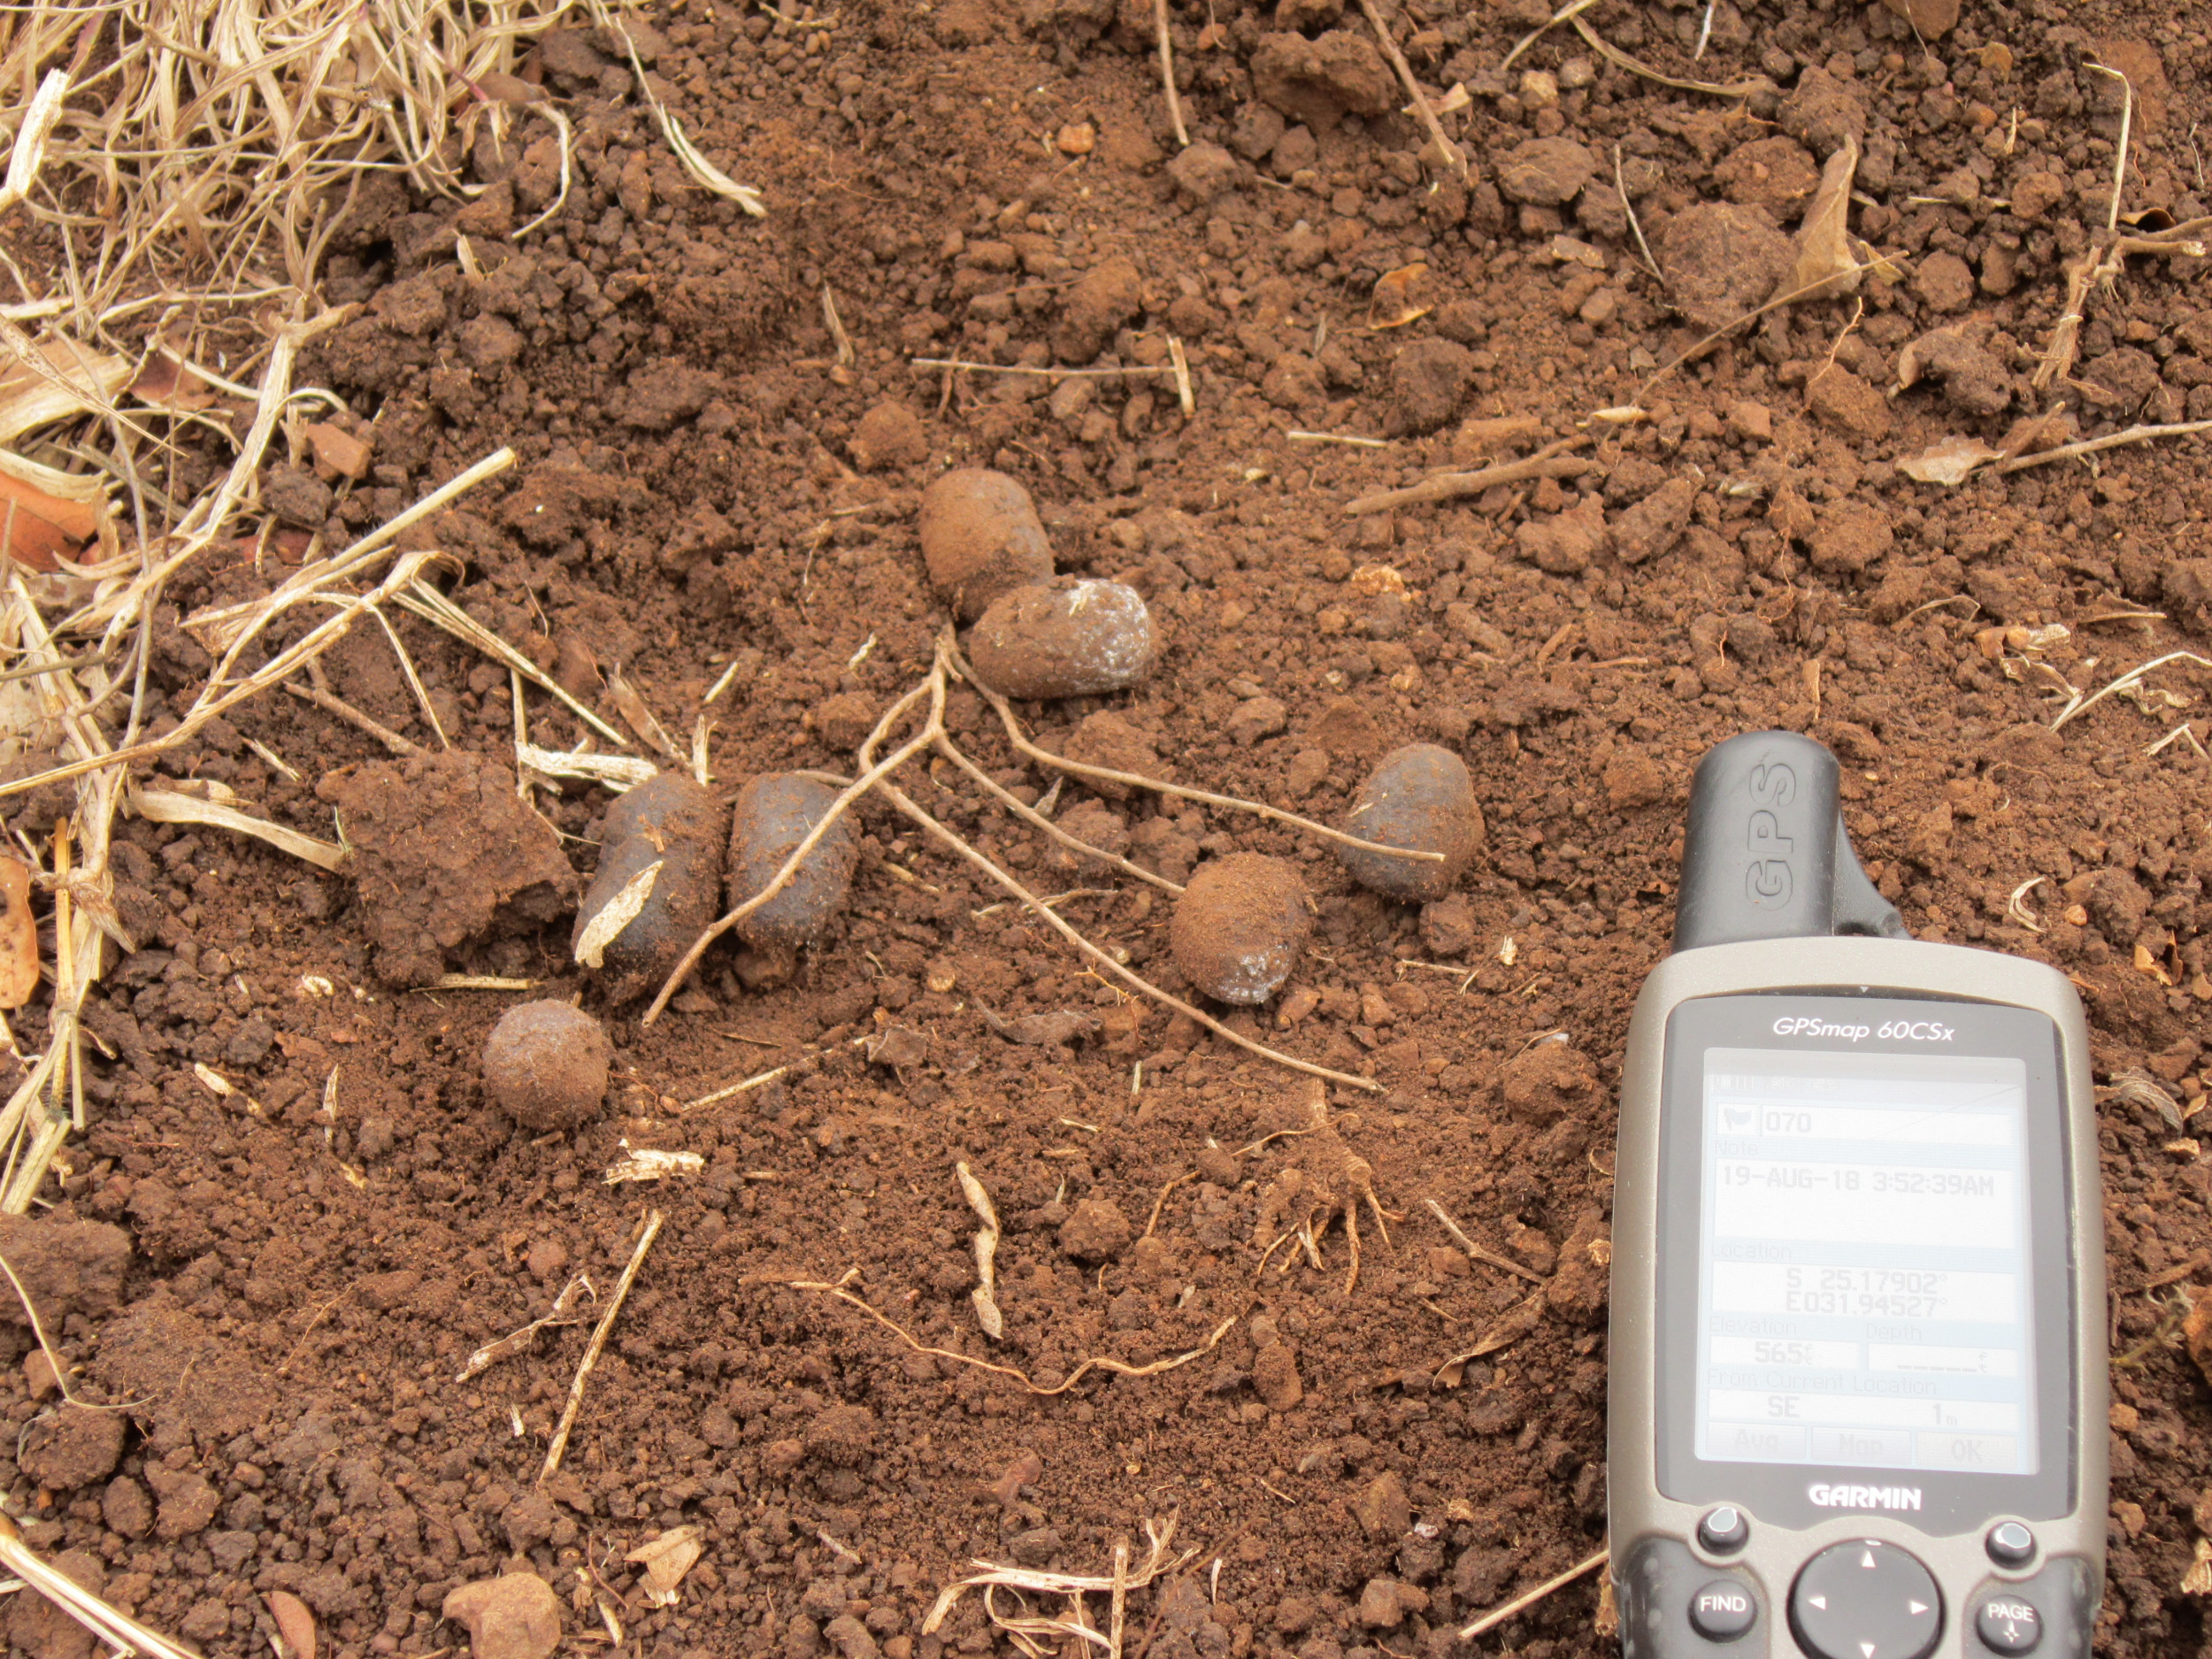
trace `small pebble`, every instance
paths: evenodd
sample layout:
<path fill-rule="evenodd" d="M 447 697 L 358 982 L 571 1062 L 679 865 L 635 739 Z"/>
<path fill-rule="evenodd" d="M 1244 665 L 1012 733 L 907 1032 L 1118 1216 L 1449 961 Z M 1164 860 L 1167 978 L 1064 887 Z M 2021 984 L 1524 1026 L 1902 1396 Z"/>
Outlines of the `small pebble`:
<path fill-rule="evenodd" d="M 588 923 L 651 864 L 661 865 L 641 910 L 603 949 L 599 970 L 610 1001 L 620 1004 L 657 987 L 699 933 L 714 919 L 721 895 L 724 848 L 711 795 L 686 774 L 668 771 L 628 791 L 608 810 L 602 833 L 603 849 L 598 870 L 580 907 L 572 939 L 572 951 Z"/>
<path fill-rule="evenodd" d="M 1157 634 L 1145 600 L 1133 589 L 1117 582 L 1063 578 L 1010 592 L 994 602 L 971 633 L 968 653 L 978 673 L 988 686 L 1010 697 L 1047 699 L 1102 694 L 1124 689 L 1148 677 L 1157 653 Z"/>
<path fill-rule="evenodd" d="M 727 899 L 732 909 L 764 888 L 836 799 L 838 792 L 825 783 L 773 772 L 756 778 L 745 786 L 736 802 L 728 848 Z M 841 816 L 799 867 L 790 883 L 772 899 L 736 925 L 741 937 L 757 947 L 791 949 L 816 934 L 846 904 L 860 843 L 854 818 Z"/>
<path fill-rule="evenodd" d="M 1027 490 L 1015 479 L 993 470 L 971 468 L 947 472 L 927 487 L 921 500 L 918 534 L 932 582 L 964 621 L 974 621 L 1002 595 L 1013 588 L 1050 578 L 1055 565 L 1051 546 Z"/>
<path fill-rule="evenodd" d="M 1313 908 L 1297 869 L 1286 861 L 1258 854 L 1237 852 L 1201 865 L 1177 902 L 1171 926 L 1171 945 L 1177 964 L 1195 988 L 1221 1002 L 1245 1004 L 1263 1003 L 1284 984 L 1294 966 L 1313 926 Z"/>
<path fill-rule="evenodd" d="M 1071 156 L 1081 156 L 1090 154 L 1095 148 L 1097 138 L 1095 127 L 1088 122 L 1074 122 L 1062 126 L 1056 136 L 1056 146 L 1062 153 Z"/>
<path fill-rule="evenodd" d="M 1342 845 L 1335 849 L 1347 872 L 1363 887 L 1391 897 L 1416 903 L 1438 899 L 1451 892 L 1485 841 L 1486 828 L 1465 764 L 1453 752 L 1431 743 L 1406 745 L 1382 758 L 1363 784 L 1341 826 L 1347 833 L 1389 846 L 1443 854 L 1442 862 L 1400 859 Z"/>
<path fill-rule="evenodd" d="M 599 1116 L 606 1092 L 612 1053 L 611 1041 L 598 1019 L 561 1001 L 538 1000 L 511 1008 L 494 1026 L 482 1051 L 481 1070 L 486 1090 L 493 1102 L 524 1127 L 538 1131 L 570 1129 Z"/>

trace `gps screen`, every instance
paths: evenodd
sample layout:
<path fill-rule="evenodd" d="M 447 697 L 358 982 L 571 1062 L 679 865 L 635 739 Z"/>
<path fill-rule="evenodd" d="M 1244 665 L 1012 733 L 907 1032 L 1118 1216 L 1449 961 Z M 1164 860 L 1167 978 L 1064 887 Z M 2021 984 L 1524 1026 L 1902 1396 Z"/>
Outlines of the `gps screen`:
<path fill-rule="evenodd" d="M 1704 1057 L 1695 1401 L 1695 1455 L 1709 1461 L 2033 1475 L 2039 1465 L 2028 1238 L 2026 1067 L 2016 1058 L 1709 1048 Z"/>

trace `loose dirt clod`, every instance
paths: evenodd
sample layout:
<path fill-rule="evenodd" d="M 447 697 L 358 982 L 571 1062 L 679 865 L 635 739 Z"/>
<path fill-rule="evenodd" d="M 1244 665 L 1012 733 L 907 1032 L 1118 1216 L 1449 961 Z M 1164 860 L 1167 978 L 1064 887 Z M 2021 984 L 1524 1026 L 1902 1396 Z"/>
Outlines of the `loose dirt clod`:
<path fill-rule="evenodd" d="M 622 1003 L 657 986 L 698 932 L 714 918 L 721 895 L 725 848 L 713 799 L 707 790 L 680 772 L 664 772 L 618 797 L 605 816 L 600 865 L 579 908 L 571 949 L 585 965 L 600 968 L 610 1002 Z M 626 912 L 629 918 L 608 939 L 604 928 Z M 583 949 L 588 942 L 598 960 L 586 961 Z M 596 923 L 598 938 L 586 940 Z"/>
<path fill-rule="evenodd" d="M 463 1624 L 469 1632 L 473 1659 L 546 1659 L 559 1646 L 561 1632 L 559 1602 L 550 1586 L 534 1573 L 511 1573 L 461 1586 L 446 1595 L 442 1610 L 444 1617 Z"/>
<path fill-rule="evenodd" d="M 1124 584 L 1085 579 L 1064 578 L 1007 592 L 993 603 L 971 633 L 967 650 L 977 672 L 987 684 L 1007 696 L 1051 699 L 1125 690 L 1149 676 L 1157 650 L 1157 636 L 1148 607 L 1141 595 Z"/>
<path fill-rule="evenodd" d="M 579 886 L 551 826 L 518 798 L 513 772 L 487 756 L 457 751 L 345 767 L 326 775 L 317 786 L 317 796 L 335 807 L 355 855 L 355 874 L 378 975 L 401 986 L 427 984 L 446 969 L 446 953 L 489 933 L 539 928 L 565 912 Z"/>
<path fill-rule="evenodd" d="M 598 1116 L 607 1087 L 612 1049 L 605 1030 L 595 1018 L 562 1002 L 541 1000 L 518 1005 L 503 1015 L 486 1041 L 481 1062 L 485 1089 L 494 1103 L 526 1128 L 541 1132 L 571 1129 Z"/>
<path fill-rule="evenodd" d="M 66 1319 L 80 1315 L 103 1318 L 117 1310 L 133 1255 L 132 1237 L 121 1228 L 103 1223 L 0 1217 L 0 1257 L 12 1275 L 15 1286 L 0 1289 L 0 1321 L 20 1325 L 30 1322 L 25 1303 L 35 1309 L 40 1327 L 58 1333 Z"/>
<path fill-rule="evenodd" d="M 1263 1003 L 1288 979 L 1311 932 L 1314 910 L 1302 876 L 1289 862 L 1259 854 L 1236 853 L 1202 864 L 1178 901 L 1171 925 L 1171 943 L 1177 964 L 1196 988 L 1221 1002 L 1247 1004 Z"/>
<path fill-rule="evenodd" d="M 727 899 L 733 908 L 764 887 L 837 799 L 837 791 L 816 780 L 772 772 L 752 780 L 741 792 L 735 805 L 728 848 Z M 858 855 L 858 833 L 850 817 L 841 817 L 827 830 L 781 893 L 737 924 L 741 936 L 758 947 L 790 949 L 815 935 L 846 904 Z"/>
<path fill-rule="evenodd" d="M 1718 329 L 1729 326 L 1776 291 L 1793 270 L 1795 247 L 1762 210 L 1728 204 L 1697 204 L 1675 215 L 1659 241 L 1670 300 L 1686 319 L 1700 328 Z"/>
<path fill-rule="evenodd" d="M 965 622 L 976 620 L 1001 595 L 1018 587 L 1050 579 L 1054 569 L 1053 550 L 1028 491 L 1012 477 L 989 469 L 964 468 L 944 474 L 923 491 L 918 532 L 932 582 Z"/>
<path fill-rule="evenodd" d="M 1365 840 L 1442 854 L 1444 862 L 1393 858 L 1339 843 L 1336 853 L 1348 872 L 1363 886 L 1394 898 L 1417 902 L 1442 898 L 1453 889 L 1485 840 L 1486 827 L 1466 764 L 1453 752 L 1431 743 L 1402 746 L 1382 759 L 1363 784 L 1343 824 L 1346 830 Z"/>

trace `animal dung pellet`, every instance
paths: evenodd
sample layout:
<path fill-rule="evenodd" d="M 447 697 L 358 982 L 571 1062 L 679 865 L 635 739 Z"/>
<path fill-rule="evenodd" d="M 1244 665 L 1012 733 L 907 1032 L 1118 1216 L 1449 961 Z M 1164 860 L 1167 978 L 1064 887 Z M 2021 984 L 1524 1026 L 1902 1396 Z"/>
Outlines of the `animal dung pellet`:
<path fill-rule="evenodd" d="M 608 1083 L 613 1048 L 599 1020 L 564 1002 L 541 999 L 516 1006 L 502 1016 L 486 1041 L 480 1064 L 485 1089 L 494 1103 L 526 1129 L 543 1132 L 573 1128 L 600 1115 Z"/>
<path fill-rule="evenodd" d="M 1451 892 L 1485 841 L 1486 828 L 1466 765 L 1455 753 L 1436 745 L 1417 742 L 1395 749 L 1379 761 L 1360 787 L 1340 828 L 1363 840 L 1441 856 L 1441 861 L 1396 857 L 1338 843 L 1337 856 L 1355 880 L 1373 891 L 1405 902 L 1420 902 L 1439 899 Z"/>
<path fill-rule="evenodd" d="M 995 600 L 977 623 L 969 638 L 969 657 L 982 681 L 1006 696 L 1048 699 L 1094 695 L 1123 690 L 1149 676 L 1156 655 L 1157 638 L 1148 607 L 1141 594 L 1120 583 L 1087 579 L 1063 578 L 1008 592 Z"/>
<path fill-rule="evenodd" d="M 991 469 L 968 468 L 945 473 L 925 489 L 920 504 L 918 535 L 931 581 L 964 621 L 973 621 L 1007 590 L 1051 578 L 1054 568 L 1053 550 L 1027 490 L 1015 479 Z"/>
<path fill-rule="evenodd" d="M 682 772 L 663 772 L 619 796 L 604 817 L 599 867 L 580 908 L 571 943 L 579 964 L 598 970 L 609 1000 L 618 1004 L 657 987 L 699 933 L 715 918 L 721 896 L 725 846 L 710 793 Z"/>
<path fill-rule="evenodd" d="M 838 792 L 820 781 L 772 772 L 754 779 L 741 791 L 734 810 L 728 849 L 727 899 L 733 909 L 764 888 L 834 803 Z M 807 941 L 842 908 L 848 897 L 859 849 L 858 831 L 851 816 L 843 816 L 832 825 L 780 893 L 736 925 L 741 936 L 756 946 L 790 949 Z"/>
<path fill-rule="evenodd" d="M 1236 852 L 1202 864 L 1177 901 L 1171 925 L 1171 945 L 1178 965 L 1194 987 L 1219 1001 L 1241 1004 L 1261 1004 L 1284 984 L 1295 964 L 1312 928 L 1314 910 L 1298 871 L 1289 862 L 1259 854 Z"/>

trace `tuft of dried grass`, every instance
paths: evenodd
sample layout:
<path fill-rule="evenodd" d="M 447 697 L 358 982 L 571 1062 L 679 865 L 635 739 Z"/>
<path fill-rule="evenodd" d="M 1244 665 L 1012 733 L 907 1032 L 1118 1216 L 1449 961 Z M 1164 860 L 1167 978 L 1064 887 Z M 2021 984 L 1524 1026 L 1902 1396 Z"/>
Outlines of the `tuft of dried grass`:
<path fill-rule="evenodd" d="M 731 179 L 701 154 L 650 88 L 626 25 L 640 0 L 114 0 L 93 9 L 70 0 L 37 0 L 0 13 L 0 81 L 24 109 L 16 140 L 42 152 L 43 177 L 19 179 L 12 165 L 0 206 L 18 204 L 57 239 L 69 279 L 69 324 L 92 335 L 123 307 L 174 289 L 182 271 L 190 299 L 246 303 L 285 291 L 308 296 L 346 204 L 373 173 L 401 172 L 425 193 L 465 199 L 485 188 L 463 179 L 463 163 L 481 134 L 506 146 L 534 119 L 560 143 L 565 180 L 571 146 L 569 123 L 544 91 L 521 76 L 532 45 L 552 27 L 597 27 L 618 41 L 672 150 L 694 181 L 759 215 L 759 195 Z"/>

